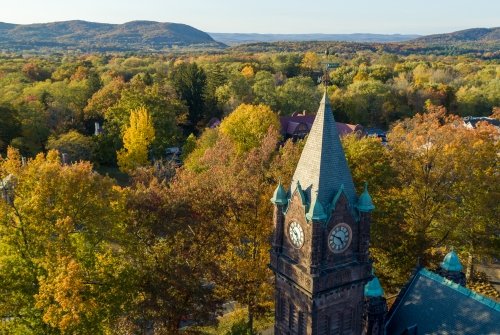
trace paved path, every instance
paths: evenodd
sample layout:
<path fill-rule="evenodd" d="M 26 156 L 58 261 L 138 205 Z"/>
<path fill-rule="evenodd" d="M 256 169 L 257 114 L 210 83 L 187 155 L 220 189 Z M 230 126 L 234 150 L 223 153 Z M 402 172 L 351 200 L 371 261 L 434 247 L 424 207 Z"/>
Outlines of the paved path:
<path fill-rule="evenodd" d="M 274 335 L 274 328 L 270 328 L 266 330 L 265 330 L 260 334 L 262 335 Z"/>
<path fill-rule="evenodd" d="M 494 286 L 496 290 L 500 292 L 500 263 L 496 262 L 498 263 L 482 264 L 477 264 L 476 267 L 479 271 L 485 272 L 487 276 L 490 283 Z"/>

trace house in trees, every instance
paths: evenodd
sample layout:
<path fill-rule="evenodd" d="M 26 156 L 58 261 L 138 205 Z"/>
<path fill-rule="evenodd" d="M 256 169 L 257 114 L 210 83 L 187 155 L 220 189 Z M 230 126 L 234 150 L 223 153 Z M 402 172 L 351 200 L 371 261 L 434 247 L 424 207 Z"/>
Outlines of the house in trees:
<path fill-rule="evenodd" d="M 437 273 L 422 269 L 418 269 L 404 288 L 389 312 L 381 284 L 374 274 L 369 252 L 371 213 L 375 209 L 366 184 L 363 193 L 357 195 L 340 140 L 341 133 L 334 119 L 326 93 L 310 128 L 310 132 L 288 190 L 280 183 L 277 187 L 271 200 L 274 205 L 274 231 L 270 256 L 270 265 L 275 275 L 275 335 L 396 334 L 498 334 L 500 322 L 500 305 L 465 288 L 461 265 L 454 251 L 447 255 Z"/>
<path fill-rule="evenodd" d="M 310 131 L 315 119 L 316 115 L 314 114 L 308 114 L 307 115 L 305 111 L 301 113 L 296 112 L 289 116 L 280 116 L 281 130 L 281 134 L 285 140 L 290 138 L 295 139 L 301 139 L 305 137 Z M 337 130 L 340 136 L 344 136 L 352 133 L 356 133 L 361 135 L 365 135 L 364 129 L 360 124 L 355 125 L 337 122 L 336 121 Z"/>

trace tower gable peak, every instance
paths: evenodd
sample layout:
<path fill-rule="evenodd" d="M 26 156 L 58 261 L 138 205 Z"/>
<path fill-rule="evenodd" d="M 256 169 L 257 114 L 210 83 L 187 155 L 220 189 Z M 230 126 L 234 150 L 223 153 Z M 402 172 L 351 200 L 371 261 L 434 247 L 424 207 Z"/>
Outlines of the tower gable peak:
<path fill-rule="evenodd" d="M 343 184 L 345 194 L 351 205 L 355 205 L 357 199 L 352 178 L 340 139 L 328 97 L 327 98 L 326 91 L 320 103 L 318 111 L 300 158 L 296 170 L 292 179 L 292 188 L 299 182 L 309 203 L 312 204 L 319 201 L 324 208 L 328 207 L 334 197 L 339 191 Z"/>

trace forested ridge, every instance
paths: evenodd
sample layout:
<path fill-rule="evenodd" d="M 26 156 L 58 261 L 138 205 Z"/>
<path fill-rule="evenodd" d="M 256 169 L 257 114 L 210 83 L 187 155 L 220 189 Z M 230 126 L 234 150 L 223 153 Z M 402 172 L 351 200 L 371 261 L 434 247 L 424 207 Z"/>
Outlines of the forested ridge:
<path fill-rule="evenodd" d="M 235 301 L 246 310 L 241 320 L 234 320 L 232 334 L 254 327 L 244 321 L 266 319 L 273 307 L 273 284 L 269 264 L 269 239 L 272 232 L 272 193 L 279 181 L 288 188 L 304 142 L 284 141 L 280 134 L 279 116 L 299 112 L 316 113 L 325 86 L 317 82 L 326 61 L 339 66 L 329 70 L 328 93 L 336 121 L 387 129 L 387 146 L 376 138 L 348 136 L 341 139 L 359 195 L 366 180 L 375 205 L 370 249 L 378 276 L 389 294 L 395 293 L 406 281 L 417 261 L 433 270 L 452 245 L 468 267 L 477 258 L 495 257 L 499 247 L 498 226 L 500 192 L 498 180 L 498 128 L 482 121 L 472 130 L 463 123 L 463 116 L 488 116 L 500 119 L 500 66 L 496 60 L 461 56 L 412 55 L 403 56 L 376 50 L 338 53 L 327 57 L 319 52 L 240 52 L 234 50 L 220 54 L 134 55 L 60 55 L 25 57 L 4 54 L 0 58 L 0 177 L 7 200 L 0 200 L 0 330 L 15 334 L 127 334 L 153 330 L 159 334 L 193 333 L 212 334 L 219 332 L 213 326 L 224 302 Z M 182 147 L 182 157 L 173 161 L 166 153 L 170 147 Z M 215 118 L 222 120 L 219 126 L 208 128 Z"/>
<path fill-rule="evenodd" d="M 115 52 L 119 51 L 126 52 L 135 51 L 154 52 L 172 48 L 196 46 L 200 48 L 222 48 L 226 45 L 215 41 L 206 33 L 188 25 L 176 23 L 148 21 L 133 21 L 122 24 L 111 24 L 75 20 L 57 22 L 21 25 L 17 24 L 0 23 L 0 50 L 7 51 L 32 51 L 36 53 L 45 53 L 49 54 L 58 51 L 93 52 Z"/>

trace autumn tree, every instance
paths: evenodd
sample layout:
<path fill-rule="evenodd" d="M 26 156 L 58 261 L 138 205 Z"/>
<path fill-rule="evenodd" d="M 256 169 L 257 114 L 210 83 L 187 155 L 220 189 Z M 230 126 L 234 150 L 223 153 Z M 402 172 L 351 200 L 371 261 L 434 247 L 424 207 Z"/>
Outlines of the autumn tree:
<path fill-rule="evenodd" d="M 58 152 L 52 150 L 46 155 L 40 154 L 23 166 L 19 154 L 10 148 L 7 160 L 0 164 L 0 177 L 10 174 L 15 181 L 14 196 L 11 204 L 0 200 L 0 303 L 1 329 L 14 334 L 55 334 L 68 333 L 91 334 L 102 333 L 113 329 L 113 323 L 133 298 L 134 292 L 130 290 L 130 276 L 120 248 L 112 247 L 121 244 L 122 232 L 123 202 L 111 179 L 97 175 L 87 161 L 71 165 L 61 165 Z"/>
<path fill-rule="evenodd" d="M 173 180 L 170 186 L 155 176 L 153 167 L 139 178 L 135 178 L 131 187 L 124 190 L 126 196 L 128 217 L 126 225 L 128 240 L 124 246 L 137 279 L 133 288 L 138 297 L 127 313 L 122 316 L 120 326 L 123 331 L 141 333 L 151 329 L 157 334 L 180 334 L 185 321 L 194 321 L 208 324 L 213 323 L 220 312 L 223 301 L 215 292 L 213 280 L 216 276 L 218 267 L 215 261 L 222 244 L 225 217 L 219 202 L 224 202 L 220 196 L 210 191 L 213 184 L 212 179 L 205 179 L 203 184 L 194 180 L 190 172 Z"/>
<path fill-rule="evenodd" d="M 313 71 L 319 70 L 320 64 L 320 59 L 318 55 L 314 52 L 306 52 L 304 55 L 300 64 L 300 66 L 304 74 L 308 75 L 312 74 Z"/>
<path fill-rule="evenodd" d="M 142 107 L 132 111 L 130 115 L 130 123 L 128 127 L 125 131 L 123 137 L 124 148 L 117 152 L 118 164 L 121 170 L 125 172 L 129 172 L 137 167 L 145 165 L 148 163 L 148 150 L 155 137 L 155 131 L 151 117 L 146 108 Z"/>
<path fill-rule="evenodd" d="M 498 143 L 496 131 L 491 127 L 481 126 L 476 129 L 468 129 L 459 118 L 447 115 L 444 108 L 429 105 L 426 113 L 417 115 L 413 118 L 396 124 L 389 134 L 391 165 L 396 173 L 397 190 L 402 217 L 395 217 L 392 224 L 397 226 L 405 243 L 397 242 L 394 251 L 401 250 L 406 256 L 408 260 L 398 264 L 399 270 L 408 272 L 418 258 L 423 266 L 435 266 L 442 256 L 438 250 L 451 244 L 460 250 L 475 254 L 488 255 L 498 244 L 498 238 L 486 232 L 493 229 L 498 212 L 498 184 L 491 181 L 496 177 L 494 171 L 498 161 Z M 388 192 L 389 197 L 394 192 Z"/>
<path fill-rule="evenodd" d="M 249 150 L 258 146 L 270 127 L 276 130 L 280 127 L 277 115 L 266 105 L 252 105 L 242 104 L 237 108 L 227 117 L 223 120 L 220 126 L 220 131 L 231 139 L 237 147 L 239 152 L 244 152 Z"/>

